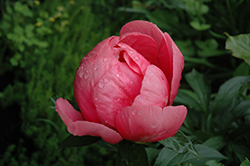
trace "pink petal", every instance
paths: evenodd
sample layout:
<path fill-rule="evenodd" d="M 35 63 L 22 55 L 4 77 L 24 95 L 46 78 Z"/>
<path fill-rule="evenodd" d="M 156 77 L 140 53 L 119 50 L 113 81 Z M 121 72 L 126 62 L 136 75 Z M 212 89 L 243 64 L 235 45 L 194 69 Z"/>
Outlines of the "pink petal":
<path fill-rule="evenodd" d="M 81 113 L 75 110 L 72 106 L 66 99 L 60 98 L 56 100 L 56 110 L 61 118 L 65 124 L 67 126 L 73 122 L 77 121 L 81 121 L 85 119 L 84 118 Z"/>
<path fill-rule="evenodd" d="M 169 105 L 173 105 L 172 104 L 178 91 L 180 85 L 180 81 L 182 77 L 182 75 L 181 74 L 184 67 L 184 59 L 182 54 L 170 36 L 166 33 L 164 33 L 164 34 L 168 41 L 169 42 L 171 43 L 173 52 L 173 74 L 171 86 L 170 98 L 170 102 Z"/>
<path fill-rule="evenodd" d="M 159 107 L 150 105 L 133 105 L 130 107 L 126 107 L 117 115 L 116 122 L 117 129 L 118 131 L 124 139 L 130 140 L 134 142 L 154 142 L 162 140 L 172 136 L 176 133 L 184 121 L 185 117 L 186 117 L 187 111 L 186 107 L 182 106 L 175 106 L 177 107 L 169 106 L 163 108 L 163 109 Z"/>
<path fill-rule="evenodd" d="M 118 45 L 117 45 L 120 56 L 124 56 L 123 57 L 125 61 L 132 70 L 137 73 L 141 75 L 144 75 L 148 65 L 150 64 L 142 55 L 132 48 L 126 44 L 122 43 L 118 43 Z"/>
<path fill-rule="evenodd" d="M 115 128 L 115 118 L 118 112 L 124 107 L 132 105 L 135 97 L 140 93 L 141 85 L 142 80 L 143 76 L 139 75 L 132 70 L 131 70 L 129 66 L 125 63 L 119 62 L 106 72 L 106 73 L 100 80 L 93 90 L 93 101 L 97 109 L 98 115 L 102 121 L 102 123 L 110 127 Z"/>
<path fill-rule="evenodd" d="M 109 70 L 114 64 L 118 62 L 118 56 L 114 55 L 114 51 L 113 48 L 114 44 L 117 44 L 119 38 L 117 37 L 109 37 L 97 45 L 83 58 L 79 67 L 77 71 L 74 83 L 74 92 L 77 103 L 82 113 L 87 121 L 90 121 L 100 123 L 100 121 L 98 115 L 97 116 L 95 105 L 91 102 L 92 98 L 92 93 L 93 89 L 101 78 L 103 77 L 107 70 Z"/>
<path fill-rule="evenodd" d="M 150 22 L 138 20 L 134 21 L 132 21 L 124 25 L 121 30 L 120 33 L 121 36 L 126 35 L 126 33 L 131 33 L 135 32 L 140 33 L 147 35 L 151 37 L 156 41 L 158 48 L 158 56 L 156 61 L 154 64 L 160 68 L 165 74 L 169 82 L 170 88 L 172 83 L 173 69 L 173 54 L 171 45 L 171 41 L 169 44 L 169 42 L 160 29 L 154 24 Z"/>
<path fill-rule="evenodd" d="M 74 135 L 81 136 L 88 135 L 100 137 L 105 141 L 112 144 L 115 144 L 123 140 L 123 139 L 119 133 L 114 130 L 107 127 L 105 125 L 92 122 L 84 121 L 77 121 L 73 123 L 71 123 L 68 127 L 68 131 Z"/>
<path fill-rule="evenodd" d="M 157 67 L 154 65 L 149 65 L 146 71 L 146 73 L 143 79 L 140 94 L 135 99 L 134 103 L 138 104 L 138 105 L 142 104 L 143 105 L 151 105 L 158 106 L 162 108 L 168 103 L 169 88 L 167 79 L 163 72 Z"/>
<path fill-rule="evenodd" d="M 110 143 L 115 144 L 119 142 L 123 139 L 120 135 L 120 134 L 113 130 L 101 124 L 96 123 L 92 122 L 84 121 L 84 119 L 81 113 L 75 110 L 72 106 L 67 100 L 60 98 L 56 100 L 56 110 L 61 118 L 64 122 L 67 127 L 68 130 L 71 134 L 80 136 L 87 135 L 102 137 L 105 141 Z"/>
<path fill-rule="evenodd" d="M 126 33 L 128 34 L 124 34 L 120 39 L 120 42 L 124 43 L 128 45 L 139 53 L 151 63 L 153 63 L 156 61 L 157 57 L 157 52 L 158 52 L 157 48 L 157 44 L 153 38 L 147 35 L 146 35 L 139 33 Z"/>

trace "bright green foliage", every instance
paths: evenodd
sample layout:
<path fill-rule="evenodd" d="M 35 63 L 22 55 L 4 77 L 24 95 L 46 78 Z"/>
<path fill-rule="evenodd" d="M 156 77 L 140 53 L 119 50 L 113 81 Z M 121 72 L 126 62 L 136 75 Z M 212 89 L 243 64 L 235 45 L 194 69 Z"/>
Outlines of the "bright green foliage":
<path fill-rule="evenodd" d="M 230 36 L 230 35 L 226 33 L 226 34 L 228 37 L 225 48 L 232 51 L 232 55 L 238 58 L 246 60 L 244 61 L 250 65 L 250 34 L 244 34 L 236 36 Z"/>

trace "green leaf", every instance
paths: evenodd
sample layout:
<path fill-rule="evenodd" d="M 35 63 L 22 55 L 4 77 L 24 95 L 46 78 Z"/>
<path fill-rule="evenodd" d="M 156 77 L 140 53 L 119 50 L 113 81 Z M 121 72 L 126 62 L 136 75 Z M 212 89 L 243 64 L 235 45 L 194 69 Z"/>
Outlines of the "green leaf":
<path fill-rule="evenodd" d="M 227 146 L 227 144 L 224 139 L 223 136 L 215 136 L 217 137 L 212 137 L 207 140 L 202 144 L 205 145 L 209 147 L 214 149 L 219 150 L 225 146 L 226 144 Z"/>
<path fill-rule="evenodd" d="M 149 162 L 152 166 L 158 156 L 160 152 L 160 149 L 152 148 L 146 148 L 146 152 L 149 160 Z"/>
<path fill-rule="evenodd" d="M 232 51 L 232 55 L 238 58 L 242 59 L 246 60 L 244 61 L 250 65 L 250 34 L 243 34 L 236 36 L 231 36 L 227 33 L 225 33 L 228 37 L 227 41 L 226 39 L 226 44 L 225 48 L 231 51 Z"/>
<path fill-rule="evenodd" d="M 202 31 L 207 30 L 212 26 L 209 24 L 201 24 L 198 20 L 196 21 L 197 20 L 190 22 L 190 24 L 195 30 Z"/>
<path fill-rule="evenodd" d="M 224 164 L 218 163 L 218 162 L 214 160 L 211 160 L 205 163 L 206 166 L 224 166 Z"/>
<path fill-rule="evenodd" d="M 199 157 L 199 155 L 195 149 L 192 143 L 186 135 L 180 131 L 178 131 L 175 135 L 174 137 L 170 137 L 164 140 L 158 142 L 160 143 L 166 147 L 172 150 L 173 150 L 178 153 L 190 153 L 198 157 Z"/>
<path fill-rule="evenodd" d="M 197 157 L 192 154 L 184 153 L 186 154 L 181 154 L 174 151 L 168 148 L 164 147 L 161 151 L 156 161 L 154 166 L 171 166 L 175 165 L 179 163 L 180 164 L 186 162 L 184 163 L 189 163 L 195 165 L 204 165 L 207 161 L 212 160 L 220 161 L 224 159 L 226 159 L 226 157 L 216 150 L 208 147 L 204 145 L 196 144 L 198 145 L 194 145 L 195 148 L 200 155 L 201 157 L 199 158 Z"/>
<path fill-rule="evenodd" d="M 118 152 L 118 146 L 113 144 L 108 143 L 101 139 L 102 140 L 100 140 L 95 144 L 97 144 L 102 147 L 107 148 L 105 149 L 109 150 L 113 151 Z"/>
<path fill-rule="evenodd" d="M 247 157 L 241 164 L 240 166 L 250 166 L 250 162 Z"/>
<path fill-rule="evenodd" d="M 233 98 L 237 95 L 241 87 L 243 82 L 245 81 L 247 77 L 241 76 L 237 77 L 235 77 L 225 82 L 225 83 L 221 85 L 217 94 L 215 98 L 211 103 L 210 105 L 210 109 L 211 111 L 215 111 L 215 110 L 219 111 L 228 106 L 232 103 Z"/>
<path fill-rule="evenodd" d="M 186 41 L 180 40 L 175 40 L 176 45 L 177 45 L 181 52 L 184 56 L 194 56 L 195 54 L 195 48 L 191 40 L 184 40 Z"/>
<path fill-rule="evenodd" d="M 64 139 L 60 146 L 59 145 L 58 151 L 62 150 L 66 148 L 74 147 L 78 147 L 90 145 L 94 143 L 95 143 L 101 139 L 100 137 L 86 136 L 76 136 L 70 135 L 65 139 Z"/>
<path fill-rule="evenodd" d="M 196 71 L 197 70 L 191 70 L 193 71 L 185 75 L 185 77 L 188 83 L 191 87 L 196 93 L 198 97 L 199 101 L 199 103 L 203 109 L 203 111 L 207 112 L 210 100 L 210 96 L 211 90 L 210 86 L 208 82 L 203 75 Z"/>
<path fill-rule="evenodd" d="M 149 166 L 149 164 L 147 154 L 143 145 L 130 142 L 131 141 L 124 140 L 123 141 L 119 143 L 118 150 L 119 154 L 116 160 L 116 165 L 119 166 Z"/>
<path fill-rule="evenodd" d="M 250 67 L 247 63 L 243 62 L 236 68 L 236 70 L 234 72 L 234 77 L 239 76 L 248 76 L 250 73 Z"/>

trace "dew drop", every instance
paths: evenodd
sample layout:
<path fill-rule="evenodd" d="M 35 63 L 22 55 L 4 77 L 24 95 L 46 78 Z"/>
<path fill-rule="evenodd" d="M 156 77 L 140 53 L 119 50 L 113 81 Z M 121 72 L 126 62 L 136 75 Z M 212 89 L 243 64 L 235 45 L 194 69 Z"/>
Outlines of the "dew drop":
<path fill-rule="evenodd" d="M 120 77 L 120 76 L 117 72 L 116 77 Z"/>
<path fill-rule="evenodd" d="M 136 114 L 136 110 L 132 110 L 131 114 L 134 115 Z"/>
<path fill-rule="evenodd" d="M 106 78 L 104 78 L 104 82 L 107 83 L 110 81 Z"/>
<path fill-rule="evenodd" d="M 133 51 L 129 51 L 129 54 L 133 54 L 135 52 Z"/>
<path fill-rule="evenodd" d="M 103 60 L 105 63 L 108 59 L 109 58 L 104 58 Z"/>
<path fill-rule="evenodd" d="M 99 67 L 94 67 L 95 72 L 98 68 Z"/>
<path fill-rule="evenodd" d="M 122 118 L 125 118 L 124 114 L 123 116 L 122 114 Z"/>
<path fill-rule="evenodd" d="M 79 75 L 80 78 L 82 78 L 84 74 L 83 72 L 80 72 Z"/>
<path fill-rule="evenodd" d="M 137 113 L 140 115 L 144 114 L 143 113 L 143 111 L 142 110 Z"/>
<path fill-rule="evenodd" d="M 100 84 L 98 84 L 100 88 L 103 88 L 104 86 L 105 85 L 101 82 L 98 83 Z"/>
<path fill-rule="evenodd" d="M 83 76 L 85 77 L 83 78 L 88 79 L 89 77 L 89 75 L 87 74 Z"/>
<path fill-rule="evenodd" d="M 137 57 L 134 57 L 135 62 L 136 61 L 140 59 L 136 56 Z"/>
<path fill-rule="evenodd" d="M 98 99 L 96 96 L 95 98 L 96 102 Z"/>
<path fill-rule="evenodd" d="M 151 125 L 152 128 L 156 128 L 158 125 L 158 123 L 157 122 L 153 122 Z"/>

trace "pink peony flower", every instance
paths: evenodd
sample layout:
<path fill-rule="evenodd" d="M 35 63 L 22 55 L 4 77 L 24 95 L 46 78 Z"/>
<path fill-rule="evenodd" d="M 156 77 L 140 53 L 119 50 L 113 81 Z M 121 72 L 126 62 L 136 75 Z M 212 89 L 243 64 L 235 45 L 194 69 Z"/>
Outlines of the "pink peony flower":
<path fill-rule="evenodd" d="M 120 37 L 116 36 L 112 36 L 102 41 L 89 52 L 81 61 L 80 66 L 77 70 L 74 85 L 74 90 L 75 98 L 80 109 L 81 113 L 77 111 L 71 106 L 67 100 L 60 98 L 56 101 L 56 109 L 61 118 L 66 125 L 69 132 L 74 135 L 80 136 L 87 135 L 98 136 L 107 142 L 115 144 L 125 139 L 135 142 L 153 142 L 162 140 L 175 135 L 185 119 L 187 112 L 186 106 L 171 106 L 177 93 L 178 89 L 180 85 L 181 75 L 184 65 L 184 60 L 181 53 L 171 38 L 167 33 L 162 33 L 160 29 L 155 25 L 146 21 L 132 21 L 123 26 L 120 32 Z"/>

